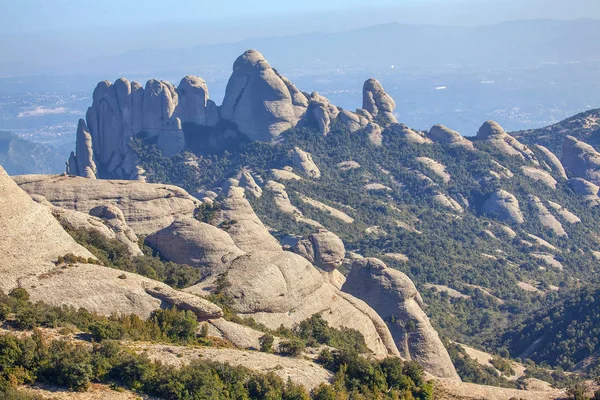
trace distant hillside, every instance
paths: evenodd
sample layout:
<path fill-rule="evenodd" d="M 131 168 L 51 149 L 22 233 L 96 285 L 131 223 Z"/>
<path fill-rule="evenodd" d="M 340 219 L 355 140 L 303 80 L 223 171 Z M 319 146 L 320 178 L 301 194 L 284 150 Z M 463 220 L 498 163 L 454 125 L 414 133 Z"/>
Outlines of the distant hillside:
<path fill-rule="evenodd" d="M 394 65 L 398 68 L 409 67 L 430 70 L 454 66 L 476 66 L 497 69 L 531 66 L 541 63 L 583 62 L 600 59 L 600 43 L 588 39 L 600 36 L 600 21 L 580 19 L 567 21 L 541 20 L 528 20 L 508 22 L 488 26 L 456 27 L 429 25 L 414 25 L 394 23 L 369 27 L 356 30 L 331 33 L 318 32 L 291 36 L 255 38 L 238 42 L 173 49 L 144 49 L 110 57 L 104 57 L 85 62 L 86 72 L 133 71 L 144 71 L 180 68 L 192 71 L 197 68 L 228 64 L 233 57 L 248 48 L 260 48 L 275 64 L 286 67 L 292 65 L 299 71 L 308 67 L 355 66 L 362 68 L 387 67 Z M 70 65 L 71 70 L 79 66 Z"/>
<path fill-rule="evenodd" d="M 592 109 L 566 119 L 560 122 L 543 128 L 527 130 L 512 133 L 511 135 L 527 144 L 539 144 L 546 147 L 558 155 L 562 154 L 562 145 L 566 136 L 569 135 L 586 142 L 597 148 L 600 143 L 600 109 Z"/>
<path fill-rule="evenodd" d="M 64 160 L 62 156 L 51 147 L 39 143 L 35 143 L 21 139 L 17 136 L 9 132 L 0 131 L 0 163 L 5 169 L 9 175 L 36 173 L 59 173 L 64 171 Z"/>
<path fill-rule="evenodd" d="M 595 367 L 599 367 L 600 343 L 600 290 L 587 287 L 572 292 L 566 298 L 559 301 L 549 309 L 541 311 L 529 319 L 518 329 L 505 337 L 515 356 L 532 359 L 536 362 L 545 362 L 554 366 L 560 366 L 565 369 L 573 369 L 589 371 Z"/>

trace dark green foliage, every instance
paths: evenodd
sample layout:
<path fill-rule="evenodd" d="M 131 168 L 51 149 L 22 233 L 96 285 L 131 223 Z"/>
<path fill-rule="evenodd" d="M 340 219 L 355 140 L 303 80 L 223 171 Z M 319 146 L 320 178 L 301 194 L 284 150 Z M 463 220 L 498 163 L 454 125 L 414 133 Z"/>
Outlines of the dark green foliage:
<path fill-rule="evenodd" d="M 488 366 L 482 366 L 475 360 L 470 357 L 460 345 L 446 342 L 445 344 L 454 365 L 459 375 L 464 382 L 470 382 L 485 385 L 497 386 L 511 388 L 515 388 L 515 384 L 500 376 L 496 370 Z"/>
<path fill-rule="evenodd" d="M 570 291 L 568 295 L 546 310 L 542 310 L 527 320 L 519 327 L 505 335 L 504 339 L 510 346 L 511 353 L 516 356 L 521 355 L 531 342 L 539 340 L 533 351 L 525 356 L 536 362 L 544 362 L 554 366 L 559 366 L 565 369 L 569 369 L 585 358 L 600 351 L 600 290 L 589 287 L 584 287 Z"/>
<path fill-rule="evenodd" d="M 202 277 L 201 269 L 185 265 L 162 261 L 149 247 L 142 245 L 144 256 L 130 257 L 127 247 L 115 239 L 108 239 L 95 230 L 76 230 L 69 226 L 64 226 L 65 230 L 80 244 L 88 249 L 105 266 L 137 274 L 161 281 L 176 288 L 185 288 L 198 282 Z M 90 261 L 68 254 L 62 257 L 62 262 L 69 263 L 68 259 L 74 262 L 82 262 L 86 263 Z M 61 262 L 60 256 L 57 263 Z"/>
<path fill-rule="evenodd" d="M 270 353 L 274 352 L 273 351 L 274 338 L 273 335 L 266 333 L 268 334 L 265 334 L 259 338 L 260 347 L 260 351 Z"/>
<path fill-rule="evenodd" d="M 294 357 L 299 357 L 305 349 L 306 345 L 303 341 L 296 339 L 290 339 L 292 340 L 283 341 L 279 343 L 278 349 L 278 353 L 282 355 Z"/>
<path fill-rule="evenodd" d="M 199 205 L 196 209 L 194 213 L 194 217 L 200 222 L 209 223 L 213 221 L 217 214 L 220 209 L 220 204 L 216 202 L 210 203 L 206 202 Z"/>
<path fill-rule="evenodd" d="M 0 298 L 0 308 L 5 309 L 7 316 L 10 312 L 15 316 L 8 322 L 15 327 L 21 329 L 32 329 L 38 327 L 47 327 L 54 328 L 64 326 L 74 326 L 84 332 L 91 334 L 94 340 L 98 342 L 106 340 L 118 340 L 122 339 L 155 341 L 180 344 L 201 343 L 211 343 L 201 338 L 196 338 L 196 332 L 198 325 L 195 315 L 189 311 L 179 311 L 175 309 L 160 309 L 153 312 L 148 320 L 143 320 L 134 314 L 128 315 L 114 315 L 107 317 L 88 312 L 84 309 L 77 310 L 70 306 L 55 307 L 39 302 L 34 304 L 22 298 L 28 298 L 28 293 L 23 289 L 19 289 L 19 299 L 1 294 Z"/>
<path fill-rule="evenodd" d="M 96 343 L 91 347 L 59 340 L 47 342 L 39 330 L 35 330 L 31 336 L 21 339 L 9 334 L 0 335 L 0 395 L 4 398 L 27 399 L 32 397 L 16 397 L 13 387 L 34 382 L 42 382 L 66 387 L 78 391 L 86 390 L 91 382 L 108 382 L 154 396 L 169 399 L 188 399 L 188 393 L 195 393 L 193 398 L 238 399 L 276 399 L 307 400 L 310 396 L 303 388 L 289 381 L 285 383 L 274 374 L 258 374 L 241 367 L 232 367 L 226 364 L 198 361 L 178 369 L 150 361 L 146 355 L 138 355 L 122 348 L 117 341 L 122 339 L 152 341 L 179 344 L 212 344 L 206 333 L 196 336 L 198 322 L 190 311 L 157 310 L 145 321 L 134 315 L 105 317 L 69 307 L 52 307 L 41 303 L 31 304 L 25 290 L 19 290 L 16 297 L 7 296 L 0 292 L 0 304 L 16 315 L 29 315 L 27 327 L 46 327 L 74 326 L 85 333 L 89 333 Z M 410 393 L 421 399 L 430 399 L 431 385 L 423 381 L 422 369 L 415 363 L 403 363 L 398 359 L 368 361 L 352 349 L 330 352 L 326 349 L 319 359 L 335 372 L 338 381 L 333 391 L 346 398 L 352 393 L 370 398 L 399 398 L 404 393 Z M 317 332 L 328 332 L 333 338 L 344 333 L 331 331 L 326 323 L 318 317 L 305 322 L 301 330 L 308 340 L 316 340 Z M 280 344 L 280 351 L 289 356 L 300 356 L 305 345 L 303 341 L 293 335 L 293 330 L 287 330 L 293 338 Z M 324 384 L 313 394 L 313 398 L 321 398 L 332 391 Z M 260 339 L 265 346 L 274 340 L 270 334 Z M 18 325 L 24 324 L 16 319 L 10 323 Z"/>
<path fill-rule="evenodd" d="M 508 376 L 513 375 L 514 375 L 515 372 L 511 365 L 510 361 L 500 357 L 494 357 L 490 362 L 496 369 Z"/>
<path fill-rule="evenodd" d="M 22 288 L 14 288 L 9 294 L 9 296 L 18 301 L 28 301 L 30 297 L 29 293 L 24 289 Z"/>
<path fill-rule="evenodd" d="M 336 350 L 332 352 L 326 349 L 320 353 L 318 360 L 327 368 L 336 373 L 336 381 L 333 386 L 338 389 L 344 388 L 351 393 L 356 392 L 366 395 L 366 398 L 376 398 L 385 394 L 392 398 L 406 398 L 433 399 L 433 386 L 429 383 L 425 382 L 422 368 L 418 363 L 411 361 L 403 361 L 398 358 L 388 358 L 381 360 L 369 360 L 358 355 L 354 350 Z M 327 399 L 336 397 L 331 397 L 332 392 L 327 388 L 322 387 L 315 390 L 313 397 Z"/>
<path fill-rule="evenodd" d="M 339 349 L 351 349 L 360 352 L 365 353 L 369 350 L 361 333 L 353 329 L 343 328 L 341 330 L 337 329 L 331 328 L 326 320 L 324 320 L 320 314 L 315 314 L 310 318 L 301 322 L 293 328 L 293 332 L 301 339 L 305 341 L 308 346 L 314 346 L 318 344 L 322 344 Z"/>

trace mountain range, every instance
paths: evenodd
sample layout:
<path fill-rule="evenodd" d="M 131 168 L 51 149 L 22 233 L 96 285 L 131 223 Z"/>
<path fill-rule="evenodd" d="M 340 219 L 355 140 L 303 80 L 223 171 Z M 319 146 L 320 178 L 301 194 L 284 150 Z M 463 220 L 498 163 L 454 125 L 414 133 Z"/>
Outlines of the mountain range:
<path fill-rule="evenodd" d="M 362 107 L 351 112 L 337 106 L 320 94 L 302 92 L 254 49 L 237 57 L 221 105 L 211 99 L 204 79 L 187 75 L 177 84 L 151 79 L 145 85 L 125 79 L 98 83 L 85 119 L 79 120 L 76 145 L 63 175 L 0 175 L 4 213 L 0 218 L 2 252 L 8 255 L 3 271 L 2 289 L 18 301 L 23 289 L 31 300 L 83 308 L 99 315 L 132 313 L 156 322 L 162 307 L 192 312 L 198 338 L 211 338 L 214 349 L 196 350 L 209 360 L 225 361 L 265 372 L 261 364 L 280 363 L 274 374 L 312 391 L 315 398 L 331 384 L 334 389 L 374 398 L 378 395 L 429 398 L 431 389 L 442 398 L 558 399 L 583 385 L 574 376 L 591 382 L 598 370 L 597 309 L 593 294 L 598 290 L 600 153 L 596 150 L 600 110 L 591 110 L 546 128 L 508 134 L 496 121 L 484 121 L 475 137 L 467 138 L 441 124 L 422 131 L 405 125 L 393 99 L 377 79 L 367 79 L 362 86 Z M 102 331 L 77 322 L 76 327 L 99 338 L 137 339 L 115 318 Z M 366 365 L 368 358 L 346 355 L 349 348 L 379 360 L 400 357 L 405 363 L 394 381 L 389 361 Z M 183 347 L 162 348 L 147 343 L 152 359 L 169 360 L 167 353 L 183 354 Z M 145 393 L 166 396 L 152 381 L 140 376 L 137 386 Z M 289 366 L 285 355 L 306 355 Z M 226 347 L 250 350 L 242 357 Z M 411 372 L 418 363 L 426 375 Z M 168 343 L 182 347 L 181 337 Z M 396 387 L 402 379 L 411 385 Z M 20 323 L 19 302 L 15 319 Z M 51 325 L 40 318 L 43 329 Z"/>

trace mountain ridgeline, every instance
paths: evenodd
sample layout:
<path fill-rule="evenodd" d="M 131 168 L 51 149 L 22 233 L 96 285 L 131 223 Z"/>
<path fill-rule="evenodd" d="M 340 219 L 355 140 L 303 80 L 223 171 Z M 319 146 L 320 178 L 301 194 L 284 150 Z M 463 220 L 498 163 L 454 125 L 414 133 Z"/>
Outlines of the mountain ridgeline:
<path fill-rule="evenodd" d="M 144 85 L 123 79 L 99 82 L 85 120 L 79 120 L 76 148 L 67 162 L 67 175 L 0 176 L 11 212 L 0 219 L 4 232 L 18 232 L 0 241 L 12 257 L 3 268 L 3 291 L 25 288 L 33 300 L 83 307 L 98 314 L 131 313 L 147 318 L 166 304 L 191 312 L 207 327 L 203 335 L 217 336 L 240 348 L 271 350 L 272 342 L 292 335 L 319 315 L 332 330 L 319 344 L 347 342 L 378 357 L 396 357 L 416 361 L 433 376 L 457 384 L 461 376 L 475 376 L 455 368 L 459 351 L 448 352 L 443 343 L 462 343 L 491 352 L 565 368 L 593 373 L 600 347 L 591 334 L 571 334 L 576 329 L 597 332 L 595 308 L 582 324 L 570 321 L 585 314 L 585 304 L 600 286 L 596 267 L 600 261 L 600 196 L 600 155 L 594 147 L 600 123 L 600 111 L 593 110 L 548 128 L 510 134 L 494 121 L 484 122 L 475 137 L 467 138 L 442 124 L 420 132 L 401 123 L 395 102 L 375 78 L 364 82 L 362 107 L 354 111 L 343 110 L 318 93 L 305 93 L 270 66 L 262 54 L 250 49 L 236 60 L 221 106 L 210 100 L 206 83 L 199 77 L 185 76 L 176 88 L 169 82 L 150 80 Z M 33 251 L 31 242 L 22 242 L 35 223 L 14 224 L 29 209 L 46 227 L 39 239 L 44 251 Z M 313 388 L 328 379 L 315 380 L 302 385 Z M 289 344 L 281 352 L 303 352 Z M 324 354 L 324 365 L 340 365 Z M 556 320 L 552 337 L 544 330 Z M 523 388 L 516 380 L 502 385 Z M 413 394 L 427 399 L 420 386 Z M 11 207 L 20 201 L 28 207 Z M 93 284 L 82 284 L 94 275 Z"/>

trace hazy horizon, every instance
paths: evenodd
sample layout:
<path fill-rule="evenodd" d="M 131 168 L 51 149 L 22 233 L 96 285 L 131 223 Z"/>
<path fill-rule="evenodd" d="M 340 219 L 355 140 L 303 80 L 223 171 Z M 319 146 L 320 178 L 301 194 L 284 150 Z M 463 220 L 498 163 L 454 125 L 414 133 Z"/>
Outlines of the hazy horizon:
<path fill-rule="evenodd" d="M 207 44 L 230 43 L 252 38 L 275 37 L 306 33 L 344 31 L 393 22 L 420 25 L 426 24 L 458 26 L 488 25 L 506 21 L 529 19 L 557 19 L 600 18 L 600 2 L 592 0 L 574 0 L 567 5 L 561 0 L 409 0 L 401 1 L 379 0 L 306 0 L 300 3 L 287 2 L 282 4 L 273 0 L 265 0 L 251 4 L 238 0 L 228 1 L 226 6 L 205 1 L 181 0 L 165 8 L 159 0 L 120 2 L 116 0 L 83 3 L 76 0 L 58 0 L 54 1 L 30 0 L 15 1 L 2 0 L 4 13 L 0 16 L 0 52 L 3 56 L 0 64 L 9 65 L 9 69 L 17 73 L 25 66 L 51 66 L 144 49 L 175 49 Z"/>

